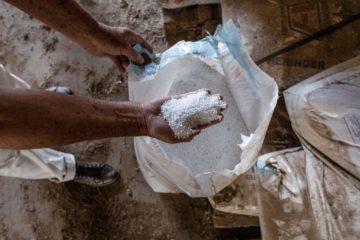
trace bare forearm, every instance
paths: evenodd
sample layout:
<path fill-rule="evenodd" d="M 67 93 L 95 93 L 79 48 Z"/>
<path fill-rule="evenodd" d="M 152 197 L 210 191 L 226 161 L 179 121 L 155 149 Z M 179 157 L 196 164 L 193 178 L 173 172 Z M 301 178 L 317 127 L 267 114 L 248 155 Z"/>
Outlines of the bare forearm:
<path fill-rule="evenodd" d="M 94 139 L 113 137 L 147 135 L 147 130 L 143 114 L 139 103 L 121 102 L 108 102 L 84 97 L 70 96 L 62 94 L 35 90 L 27 90 L 7 88 L 0 88 L 0 148 L 22 149 L 25 148 L 35 148 L 57 146 L 77 142 Z"/>
<path fill-rule="evenodd" d="M 80 44 L 87 44 L 93 37 L 101 34 L 100 31 L 99 24 L 85 11 L 80 7 L 80 5 L 73 0 L 4 0 L 36 18 L 56 30 L 60 32 L 69 38 Z"/>
<path fill-rule="evenodd" d="M 130 62 L 130 61 L 141 65 L 144 61 L 143 57 L 132 48 L 134 45 L 139 44 L 150 52 L 154 51 L 148 42 L 139 35 L 124 27 L 114 27 L 105 25 L 98 22 L 94 19 L 73 0 L 4 0 L 40 20 L 49 26 L 60 32 L 77 43 L 87 51 L 95 56 L 104 57 L 109 57 L 115 64 L 121 72 L 125 72 Z"/>

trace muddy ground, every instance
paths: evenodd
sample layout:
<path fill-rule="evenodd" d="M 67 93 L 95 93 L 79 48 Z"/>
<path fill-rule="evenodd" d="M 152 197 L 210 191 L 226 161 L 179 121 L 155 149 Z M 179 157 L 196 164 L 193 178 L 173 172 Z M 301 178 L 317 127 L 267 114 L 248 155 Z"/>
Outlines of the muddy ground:
<path fill-rule="evenodd" d="M 52 240 L 63 239 L 162 239 L 216 239 L 211 219 L 211 208 L 206 199 L 191 199 L 184 195 L 157 194 L 150 189 L 144 180 L 137 164 L 133 147 L 132 138 L 117 138 L 100 140 L 59 147 L 62 151 L 74 153 L 79 161 L 100 161 L 109 163 L 121 171 L 121 180 L 111 186 L 101 189 L 90 188 L 73 183 L 58 184 L 47 181 L 27 181 L 0 177 L 0 238 L 13 240 L 22 239 Z M 0 0 L 0 62 L 9 66 L 12 71 L 30 83 L 33 88 L 44 88 L 57 85 L 69 86 L 79 95 L 111 100 L 128 100 L 126 75 L 119 74 L 109 60 L 94 57 L 88 54 L 78 46 L 31 17 Z M 121 1 L 81 0 L 81 4 L 99 20 L 107 24 L 130 27 L 146 38 L 158 51 L 167 48 L 167 43 L 164 38 L 162 10 L 156 1 L 143 1 L 139 0 Z"/>

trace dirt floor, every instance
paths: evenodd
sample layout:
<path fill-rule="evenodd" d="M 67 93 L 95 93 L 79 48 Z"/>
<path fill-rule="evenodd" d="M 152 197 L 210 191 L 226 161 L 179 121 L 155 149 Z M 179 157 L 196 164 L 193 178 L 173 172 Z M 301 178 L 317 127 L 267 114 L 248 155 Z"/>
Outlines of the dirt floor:
<path fill-rule="evenodd" d="M 164 240 L 169 239 L 216 239 L 211 217 L 211 208 L 206 199 L 191 199 L 184 195 L 157 194 L 150 189 L 144 180 L 138 168 L 131 138 L 119 138 L 80 143 L 59 148 L 64 151 L 74 153 L 79 161 L 100 161 L 109 163 L 121 171 L 121 180 L 111 186 L 101 189 L 95 189 L 72 183 L 58 184 L 47 181 L 26 181 L 0 177 L 0 238 L 13 240 L 22 239 L 52 240 L 63 239 L 159 239 Z M 57 85 L 69 86 L 79 95 L 111 100 L 128 100 L 126 75 L 119 74 L 109 60 L 92 57 L 75 44 L 31 17 L 0 1 L 0 63 L 6 64 L 15 73 L 30 83 L 33 88 L 44 88 Z M 122 1 L 80 0 L 81 4 L 99 20 L 110 25 L 127 26 L 144 36 L 158 51 L 167 47 L 163 30 L 163 19 L 161 9 L 156 1 L 144 1 L 138 0 Z"/>

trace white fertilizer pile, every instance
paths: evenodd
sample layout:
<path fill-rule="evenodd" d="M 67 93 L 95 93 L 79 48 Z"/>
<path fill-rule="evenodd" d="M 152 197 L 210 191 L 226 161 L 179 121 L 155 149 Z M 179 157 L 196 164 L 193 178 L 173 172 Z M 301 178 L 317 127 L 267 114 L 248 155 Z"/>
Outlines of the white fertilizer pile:
<path fill-rule="evenodd" d="M 226 102 L 220 99 L 220 96 L 211 95 L 205 90 L 201 90 L 190 94 L 178 99 L 174 98 L 165 102 L 161 108 L 161 113 L 163 117 L 168 123 L 175 135 L 179 139 L 185 139 L 191 136 L 195 132 L 194 129 L 202 125 L 208 124 L 215 121 L 221 120 L 222 116 L 218 114 L 221 110 L 226 108 Z"/>

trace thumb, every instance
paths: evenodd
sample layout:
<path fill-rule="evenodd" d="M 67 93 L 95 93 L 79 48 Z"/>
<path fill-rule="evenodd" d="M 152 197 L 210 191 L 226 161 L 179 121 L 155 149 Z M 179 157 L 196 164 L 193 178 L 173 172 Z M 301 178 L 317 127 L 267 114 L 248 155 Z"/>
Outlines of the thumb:
<path fill-rule="evenodd" d="M 120 71 L 120 72 L 125 73 L 126 71 L 127 70 L 123 67 L 123 63 L 120 57 L 118 56 L 109 56 L 109 57 L 113 62 L 115 65 Z"/>
<path fill-rule="evenodd" d="M 140 65 L 142 65 L 144 62 L 144 58 L 140 55 L 142 54 L 137 53 L 132 47 L 128 46 L 122 53 L 124 55 L 129 58 L 129 60 Z"/>

